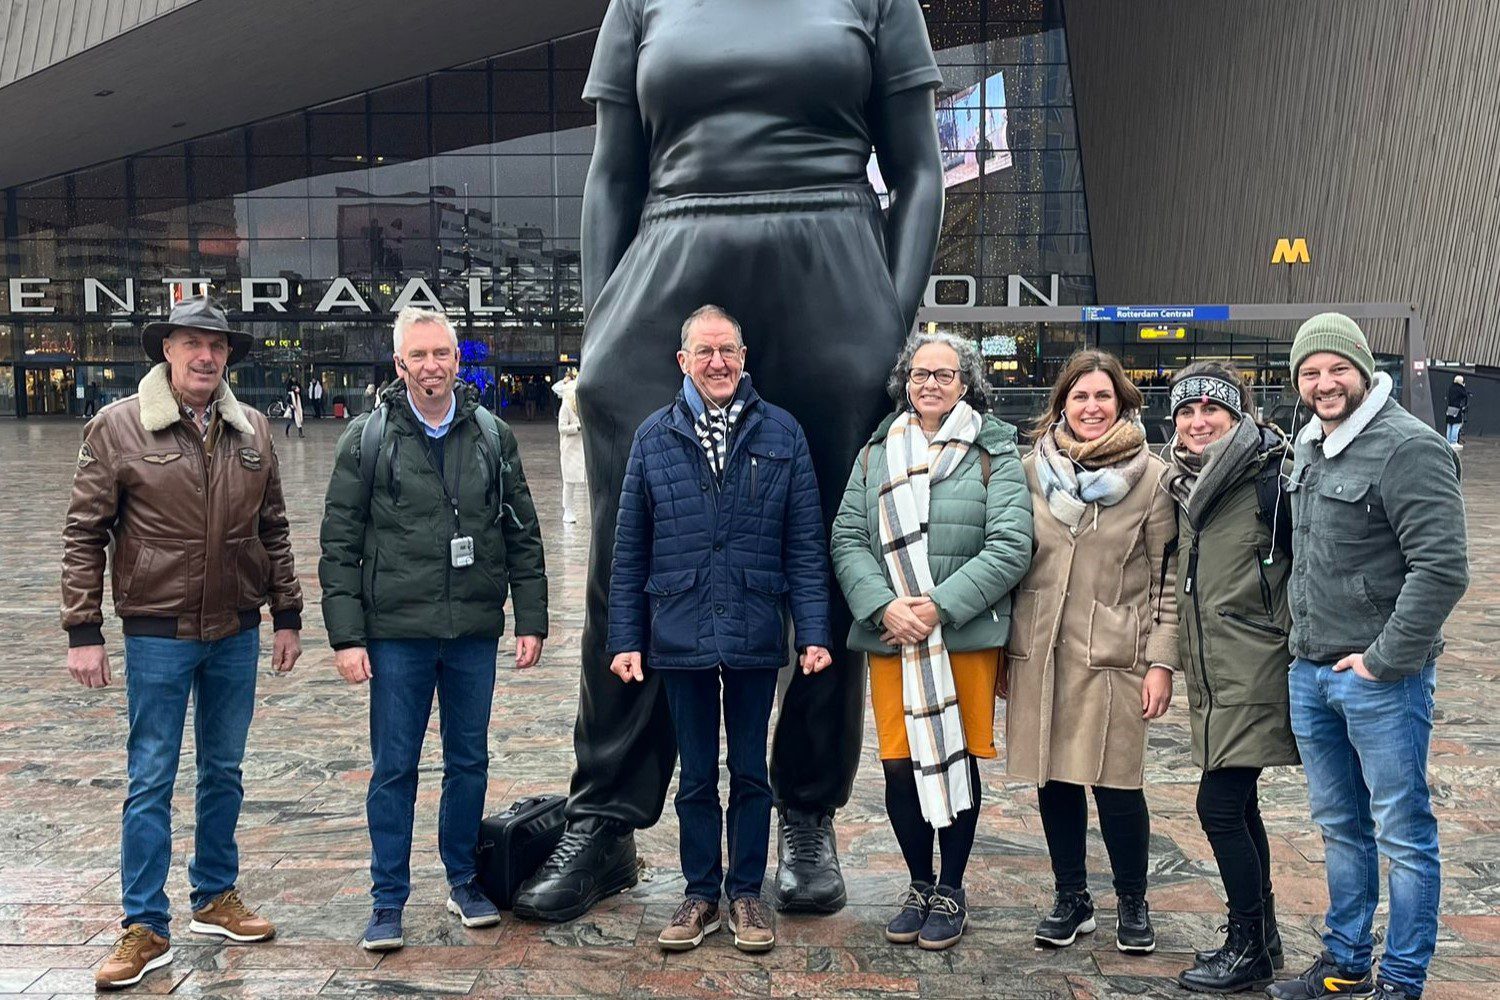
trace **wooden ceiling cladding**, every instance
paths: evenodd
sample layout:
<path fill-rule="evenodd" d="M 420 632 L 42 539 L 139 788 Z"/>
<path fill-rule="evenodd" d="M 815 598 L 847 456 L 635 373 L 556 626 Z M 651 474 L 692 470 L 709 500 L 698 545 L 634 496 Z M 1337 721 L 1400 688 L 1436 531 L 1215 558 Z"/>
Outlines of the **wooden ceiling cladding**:
<path fill-rule="evenodd" d="M 195 0 L 0 0 L 0 87 L 45 68 L 173 10 L 187 5 Z"/>
<path fill-rule="evenodd" d="M 1400 301 L 1413 303 L 1426 319 L 1429 353 L 1436 358 L 1500 365 L 1500 4 L 1490 0 L 1262 0 L 1064 0 L 1100 302 Z M 1312 263 L 1291 268 L 1269 264 L 1278 237 L 1306 237 Z"/>

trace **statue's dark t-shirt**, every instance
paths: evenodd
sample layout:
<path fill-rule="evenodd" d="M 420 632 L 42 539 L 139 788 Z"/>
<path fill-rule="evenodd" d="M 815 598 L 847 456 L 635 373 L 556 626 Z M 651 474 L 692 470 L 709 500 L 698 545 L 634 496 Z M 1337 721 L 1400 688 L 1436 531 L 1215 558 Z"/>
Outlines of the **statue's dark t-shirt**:
<path fill-rule="evenodd" d="M 882 100 L 905 90 L 941 84 L 918 0 L 610 0 L 583 95 L 590 102 L 606 101 L 638 107 L 650 151 L 651 193 L 656 196 L 784 190 L 863 182 L 872 146 L 870 121 Z"/>

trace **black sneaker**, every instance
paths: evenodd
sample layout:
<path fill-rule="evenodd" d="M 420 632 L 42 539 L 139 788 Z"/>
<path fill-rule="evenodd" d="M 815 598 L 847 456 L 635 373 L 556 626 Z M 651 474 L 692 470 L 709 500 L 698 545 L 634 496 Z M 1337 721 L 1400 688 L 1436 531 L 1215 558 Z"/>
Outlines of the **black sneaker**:
<path fill-rule="evenodd" d="M 966 895 L 963 890 L 939 885 L 933 891 L 930 897 L 930 909 L 918 939 L 918 946 L 924 950 L 935 951 L 944 950 L 958 943 L 967 927 Z"/>
<path fill-rule="evenodd" d="M 1040 922 L 1034 935 L 1035 944 L 1040 947 L 1065 947 L 1073 944 L 1078 934 L 1092 933 L 1096 927 L 1093 904 L 1088 892 L 1057 892 L 1052 912 Z"/>
<path fill-rule="evenodd" d="M 1340 997 L 1369 998 L 1375 996 L 1376 989 L 1369 970 L 1359 972 L 1340 967 L 1325 950 L 1296 978 L 1275 983 L 1266 989 L 1266 994 L 1276 1000 L 1312 1000 L 1324 997 Z"/>
<path fill-rule="evenodd" d="M 557 847 L 537 872 L 523 883 L 513 904 L 513 912 L 519 918 L 562 923 L 577 918 L 607 896 L 627 890 L 637 884 L 639 868 L 633 832 L 627 825 L 604 819 L 588 818 L 568 825 Z"/>
<path fill-rule="evenodd" d="M 1374 997 L 1378 1000 L 1420 1000 L 1422 993 L 1410 993 L 1404 988 L 1391 983 L 1383 979 L 1378 979 L 1375 986 Z"/>
<path fill-rule="evenodd" d="M 1149 906 L 1144 895 L 1124 895 L 1117 898 L 1117 949 L 1126 954 L 1149 954 L 1155 950 L 1156 940 L 1149 914 Z"/>
<path fill-rule="evenodd" d="M 930 897 L 934 887 L 930 882 L 912 882 L 907 890 L 899 912 L 885 927 L 885 936 L 888 941 L 898 944 L 910 944 L 916 942 L 926 921 L 931 904 Z"/>
<path fill-rule="evenodd" d="M 774 899 L 776 907 L 783 912 L 835 913 L 845 905 L 847 895 L 837 853 L 831 813 L 810 812 L 788 808 L 780 812 L 778 824 L 778 868 L 775 882 Z"/>

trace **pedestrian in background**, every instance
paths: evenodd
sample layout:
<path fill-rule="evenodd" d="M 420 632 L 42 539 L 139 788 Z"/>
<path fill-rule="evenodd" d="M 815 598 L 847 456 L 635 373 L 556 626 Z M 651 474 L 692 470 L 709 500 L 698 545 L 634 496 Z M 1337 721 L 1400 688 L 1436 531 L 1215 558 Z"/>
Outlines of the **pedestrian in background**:
<path fill-rule="evenodd" d="M 1445 415 L 1447 441 L 1456 450 L 1462 450 L 1461 434 L 1471 399 L 1471 392 L 1466 385 L 1464 375 L 1455 375 L 1448 389 Z"/>
<path fill-rule="evenodd" d="M 563 488 L 562 500 L 563 508 L 562 519 L 565 524 L 576 523 L 579 502 L 587 502 L 587 485 L 581 423 L 576 400 L 577 378 L 576 371 L 570 369 L 566 376 L 553 385 L 553 390 L 560 400 L 558 415 L 559 447 Z"/>

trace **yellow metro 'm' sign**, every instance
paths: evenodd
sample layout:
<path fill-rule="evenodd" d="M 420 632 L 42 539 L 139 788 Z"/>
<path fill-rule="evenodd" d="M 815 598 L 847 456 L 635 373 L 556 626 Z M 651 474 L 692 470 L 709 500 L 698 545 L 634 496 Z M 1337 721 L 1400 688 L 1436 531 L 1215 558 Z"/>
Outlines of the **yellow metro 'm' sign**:
<path fill-rule="evenodd" d="M 1169 339 L 1178 340 L 1185 340 L 1186 332 L 1184 327 L 1170 328 L 1144 326 L 1139 329 L 1139 336 L 1142 341 Z"/>
<path fill-rule="evenodd" d="M 1310 258 L 1306 238 L 1300 238 L 1292 239 L 1282 238 L 1276 242 L 1271 261 L 1272 264 L 1310 264 Z"/>

